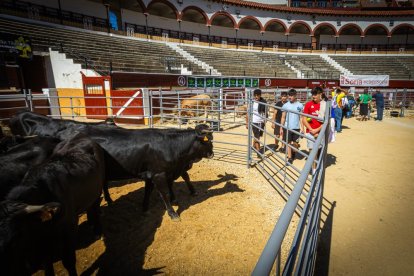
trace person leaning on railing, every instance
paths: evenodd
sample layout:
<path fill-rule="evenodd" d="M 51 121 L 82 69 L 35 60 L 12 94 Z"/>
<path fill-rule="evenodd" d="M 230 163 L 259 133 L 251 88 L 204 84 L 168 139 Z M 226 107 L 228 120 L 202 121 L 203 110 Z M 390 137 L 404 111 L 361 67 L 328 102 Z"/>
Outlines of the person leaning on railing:
<path fill-rule="evenodd" d="M 318 120 L 306 117 L 307 116 L 302 116 L 302 122 L 306 129 L 307 146 L 310 152 L 314 145 L 313 141 L 317 138 L 322 127 L 322 123 Z M 322 87 L 315 87 L 312 91 L 312 100 L 306 103 L 303 110 L 303 113 L 318 117 L 320 117 L 322 111 L 323 113 L 326 107 L 321 110 L 321 96 L 323 92 Z M 312 168 L 312 174 L 314 174 L 316 167 L 316 163 L 313 163 Z M 318 155 L 319 157 L 319 152 Z M 326 102 L 325 103 L 326 106 Z"/>

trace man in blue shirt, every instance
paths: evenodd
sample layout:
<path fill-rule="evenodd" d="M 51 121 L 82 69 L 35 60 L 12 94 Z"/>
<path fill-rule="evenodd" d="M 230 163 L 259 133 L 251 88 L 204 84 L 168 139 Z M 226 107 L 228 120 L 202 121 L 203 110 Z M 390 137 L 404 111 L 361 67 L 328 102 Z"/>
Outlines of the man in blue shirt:
<path fill-rule="evenodd" d="M 383 117 L 384 105 L 384 97 L 382 93 L 378 90 L 377 89 L 376 94 L 375 93 L 372 97 L 373 101 L 374 99 L 376 103 L 377 112 L 377 116 L 375 120 L 378 121 L 382 121 Z"/>
<path fill-rule="evenodd" d="M 296 95 L 297 93 L 295 89 L 289 89 L 288 95 L 289 101 L 284 104 L 282 108 L 283 112 L 281 120 L 281 125 L 285 127 L 280 128 L 280 136 L 286 138 L 287 143 L 292 145 L 296 148 L 300 147 L 299 146 L 299 141 L 300 135 L 297 133 L 303 132 L 303 126 L 301 121 L 299 112 L 302 112 L 303 108 L 303 104 L 297 101 Z M 292 148 L 288 146 L 288 152 L 287 150 L 288 159 L 288 163 L 293 164 L 294 154 L 292 154 Z"/>

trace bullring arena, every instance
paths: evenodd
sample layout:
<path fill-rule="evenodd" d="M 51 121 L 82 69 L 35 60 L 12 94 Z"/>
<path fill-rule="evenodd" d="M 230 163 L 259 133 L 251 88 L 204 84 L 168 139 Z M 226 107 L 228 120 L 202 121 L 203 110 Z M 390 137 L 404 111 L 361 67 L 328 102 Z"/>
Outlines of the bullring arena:
<path fill-rule="evenodd" d="M 0 5 L 0 275 L 64 275 L 271 275 L 414 275 L 413 213 L 414 115 L 414 10 L 412 1 L 338 1 L 256 0 L 252 1 L 136 0 L 65 0 L 51 1 L 29 0 L 4 0 Z M 196 191 L 193 195 L 185 180 L 187 171 Z M 286 124 L 280 122 L 276 114 L 286 114 Z M 292 107 L 295 99 L 306 107 Z M 288 103 L 277 104 L 286 94 Z M 297 118 L 302 124 L 291 127 Z M 272 128 L 282 129 L 283 137 Z"/>

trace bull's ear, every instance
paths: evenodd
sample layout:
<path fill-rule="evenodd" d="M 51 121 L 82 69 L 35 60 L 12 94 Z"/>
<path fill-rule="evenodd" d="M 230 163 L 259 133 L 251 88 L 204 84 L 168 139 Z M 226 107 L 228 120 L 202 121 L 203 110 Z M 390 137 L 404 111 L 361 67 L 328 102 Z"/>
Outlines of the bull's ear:
<path fill-rule="evenodd" d="M 51 202 L 43 205 L 27 205 L 23 210 L 25 214 L 36 214 L 41 220 L 43 222 L 51 220 L 57 214 L 61 207 L 60 203 L 55 202 Z"/>

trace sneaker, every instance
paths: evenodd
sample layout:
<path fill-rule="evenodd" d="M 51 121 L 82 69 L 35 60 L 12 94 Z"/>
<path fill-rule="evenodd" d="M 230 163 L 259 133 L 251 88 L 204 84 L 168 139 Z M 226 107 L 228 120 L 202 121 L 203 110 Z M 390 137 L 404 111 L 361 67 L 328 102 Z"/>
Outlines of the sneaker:
<path fill-rule="evenodd" d="M 283 147 L 278 150 L 281 152 L 285 152 L 286 149 Z"/>
<path fill-rule="evenodd" d="M 293 164 L 293 160 L 294 159 L 290 158 L 286 161 L 290 164 Z"/>

